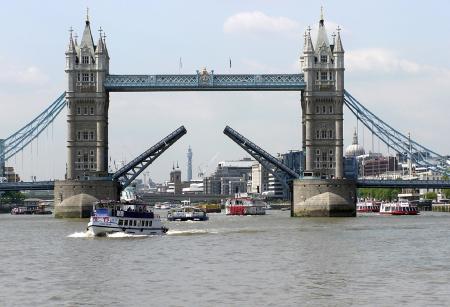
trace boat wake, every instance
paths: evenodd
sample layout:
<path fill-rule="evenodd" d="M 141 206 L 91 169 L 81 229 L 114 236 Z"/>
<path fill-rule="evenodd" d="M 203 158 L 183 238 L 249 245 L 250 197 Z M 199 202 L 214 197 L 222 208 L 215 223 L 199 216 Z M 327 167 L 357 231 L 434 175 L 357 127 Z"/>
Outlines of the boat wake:
<path fill-rule="evenodd" d="M 167 233 L 167 235 L 184 236 L 201 235 L 215 233 L 207 230 L 201 229 L 193 229 L 191 230 L 169 230 Z"/>
<path fill-rule="evenodd" d="M 88 230 L 89 231 L 81 232 L 76 232 L 67 236 L 67 237 L 72 238 L 91 238 L 95 237 L 94 233 Z"/>
<path fill-rule="evenodd" d="M 141 235 L 129 234 L 122 232 L 115 232 L 117 233 L 106 234 L 106 239 L 107 238 L 142 238 L 149 237 L 149 235 Z M 95 238 L 95 237 L 94 233 L 88 230 L 89 231 L 81 232 L 76 232 L 67 236 L 67 237 L 72 238 Z"/>

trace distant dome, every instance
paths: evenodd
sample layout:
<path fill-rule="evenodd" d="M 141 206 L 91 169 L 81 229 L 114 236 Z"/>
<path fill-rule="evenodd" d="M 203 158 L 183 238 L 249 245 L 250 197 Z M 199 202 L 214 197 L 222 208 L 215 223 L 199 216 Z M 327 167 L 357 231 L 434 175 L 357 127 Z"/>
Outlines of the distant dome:
<path fill-rule="evenodd" d="M 348 157 L 355 157 L 360 156 L 365 154 L 365 150 L 364 150 L 363 146 L 359 145 L 358 142 L 357 134 L 355 129 L 353 137 L 353 141 L 351 146 L 350 144 L 346 149 L 345 152 L 345 156 Z"/>

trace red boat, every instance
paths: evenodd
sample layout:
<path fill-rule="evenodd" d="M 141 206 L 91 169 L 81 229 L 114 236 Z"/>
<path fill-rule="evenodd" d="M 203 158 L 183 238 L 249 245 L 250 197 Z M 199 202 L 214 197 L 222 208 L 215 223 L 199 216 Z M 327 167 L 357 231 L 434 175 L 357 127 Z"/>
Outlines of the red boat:
<path fill-rule="evenodd" d="M 400 202 L 382 204 L 380 208 L 380 214 L 401 215 L 415 215 L 420 214 L 416 205 L 412 204 L 408 201 L 398 201 Z"/>
<path fill-rule="evenodd" d="M 262 202 L 258 203 L 258 202 L 248 197 L 239 197 L 235 198 L 227 199 L 225 206 L 227 216 L 228 215 L 265 215 L 265 206 Z"/>
<path fill-rule="evenodd" d="M 373 201 L 368 201 L 370 202 L 365 202 L 357 203 L 357 212 L 367 213 L 372 212 L 380 212 L 380 207 L 381 203 Z"/>

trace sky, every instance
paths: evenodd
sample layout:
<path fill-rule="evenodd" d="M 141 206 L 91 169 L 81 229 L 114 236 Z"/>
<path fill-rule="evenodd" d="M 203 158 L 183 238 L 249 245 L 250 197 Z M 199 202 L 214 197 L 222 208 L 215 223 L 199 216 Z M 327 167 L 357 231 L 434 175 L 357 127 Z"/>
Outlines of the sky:
<path fill-rule="evenodd" d="M 325 25 L 330 36 L 339 25 L 345 53 L 345 88 L 370 110 L 392 126 L 405 134 L 409 132 L 414 140 L 442 154 L 450 154 L 450 143 L 447 134 L 450 130 L 448 103 L 450 95 L 450 20 L 448 16 L 450 1 L 361 1 L 357 0 L 303 1 L 274 0 L 136 1 L 101 0 L 91 1 L 2 1 L 0 18 L 0 138 L 8 137 L 40 113 L 66 89 L 65 56 L 71 26 L 81 36 L 88 6 L 94 41 L 98 40 L 99 26 L 105 31 L 110 60 L 110 74 L 137 74 L 192 73 L 204 67 L 217 73 L 300 73 L 299 59 L 303 46 L 303 33 L 307 27 L 317 28 L 321 5 L 324 9 Z M 248 155 L 222 133 L 225 126 L 230 126 L 274 155 L 301 148 L 301 117 L 300 94 L 292 92 L 188 92 L 184 93 L 111 93 L 110 98 L 109 127 L 109 154 L 113 162 L 129 161 L 181 125 L 187 127 L 188 133 L 156 160 L 147 170 L 154 181 L 161 182 L 168 179 L 173 163 L 179 163 L 185 180 L 188 145 L 193 149 L 193 178 L 200 170 L 211 173 L 219 161 L 240 159 Z M 35 175 L 40 180 L 64 178 L 66 158 L 66 111 L 64 110 L 53 124 L 33 143 L 6 163 L 15 167 L 24 181 Z M 358 124 L 359 141 L 368 151 L 386 151 L 384 146 Z M 344 144 L 349 145 L 357 123 L 350 111 L 344 110 Z M 178 67 L 181 56 L 183 65 Z"/>

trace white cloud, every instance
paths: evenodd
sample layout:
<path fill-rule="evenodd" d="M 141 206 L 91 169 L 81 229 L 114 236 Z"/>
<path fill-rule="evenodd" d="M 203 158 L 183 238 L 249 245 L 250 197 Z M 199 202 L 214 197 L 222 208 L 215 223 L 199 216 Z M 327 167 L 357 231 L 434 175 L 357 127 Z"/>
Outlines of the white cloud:
<path fill-rule="evenodd" d="M 436 69 L 429 66 L 419 64 L 409 60 L 399 57 L 391 50 L 379 48 L 372 48 L 370 49 L 364 49 L 349 51 L 345 57 L 346 65 L 349 71 L 360 72 L 366 72 L 397 73 L 399 72 L 411 74 L 416 74 L 425 71 L 432 71 Z"/>
<path fill-rule="evenodd" d="M 47 75 L 41 71 L 38 67 L 34 65 L 30 65 L 26 67 L 15 63 L 11 63 L 7 62 L 4 58 L 0 57 L 0 71 L 3 71 L 0 75 L 0 83 L 10 85 L 42 85 L 47 83 L 49 79 Z"/>
<path fill-rule="evenodd" d="M 282 33 L 289 34 L 293 32 L 297 34 L 300 32 L 300 27 L 299 23 L 289 18 L 280 16 L 276 17 L 269 16 L 259 11 L 252 12 L 242 12 L 228 17 L 224 24 L 223 29 L 225 33 Z"/>

